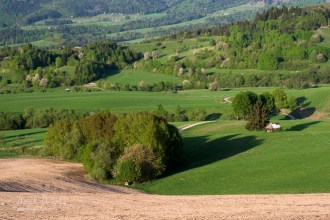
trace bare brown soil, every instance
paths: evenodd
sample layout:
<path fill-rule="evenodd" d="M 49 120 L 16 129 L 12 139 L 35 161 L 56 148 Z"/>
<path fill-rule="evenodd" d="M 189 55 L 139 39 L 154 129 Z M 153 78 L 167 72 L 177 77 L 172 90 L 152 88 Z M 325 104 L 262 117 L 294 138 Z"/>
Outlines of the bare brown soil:
<path fill-rule="evenodd" d="M 329 119 L 329 117 L 328 113 L 324 112 L 322 112 L 316 111 L 314 114 L 306 118 L 306 119 L 315 120 L 322 120 Z"/>
<path fill-rule="evenodd" d="M 137 191 L 115 186 L 107 186 L 83 179 L 84 173 L 81 165 L 77 164 L 50 160 L 26 159 L 5 159 L 0 161 L 0 219 L 123 219 L 322 219 L 326 220 L 330 219 L 330 194 L 282 195 L 245 195 L 223 196 L 165 196 L 145 194 Z"/>

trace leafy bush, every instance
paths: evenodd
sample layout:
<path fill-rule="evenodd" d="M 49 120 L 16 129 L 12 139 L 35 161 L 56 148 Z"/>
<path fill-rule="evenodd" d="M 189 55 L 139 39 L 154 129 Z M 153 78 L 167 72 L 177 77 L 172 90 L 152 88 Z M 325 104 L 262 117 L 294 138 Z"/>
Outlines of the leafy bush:
<path fill-rule="evenodd" d="M 0 130 L 13 130 L 20 129 L 24 128 L 24 122 L 23 118 L 21 114 L 12 113 L 8 113 L 0 112 Z"/>
<path fill-rule="evenodd" d="M 140 178 L 141 174 L 140 171 L 141 173 L 140 167 L 138 167 L 138 165 L 131 160 L 120 160 L 116 166 L 116 170 L 117 174 L 116 175 L 117 180 L 122 182 L 127 181 L 136 181 Z"/>
<path fill-rule="evenodd" d="M 207 113 L 205 109 L 193 109 L 195 110 L 190 110 L 187 114 L 189 121 L 204 121 L 206 119 L 207 115 Z"/>
<path fill-rule="evenodd" d="M 111 143 L 92 143 L 94 144 L 90 144 L 85 148 L 83 157 L 82 161 L 87 172 L 94 178 L 98 180 L 102 180 L 109 179 L 112 177 L 112 171 L 117 160 L 120 154 L 119 148 L 118 148 Z"/>
<path fill-rule="evenodd" d="M 82 144 L 82 136 L 77 126 L 77 123 L 67 120 L 60 120 L 51 125 L 49 128 L 45 138 L 45 143 L 46 147 L 45 148 L 44 154 L 48 155 L 52 155 L 64 158 L 65 159 L 75 159 L 77 155 L 78 149 Z"/>
<path fill-rule="evenodd" d="M 141 182 L 150 180 L 163 173 L 165 169 L 164 165 L 162 165 L 153 152 L 151 147 L 141 144 L 137 144 L 130 147 L 126 148 L 124 153 L 119 159 L 116 166 L 115 170 L 115 174 L 116 178 L 120 181 L 128 181 Z"/>

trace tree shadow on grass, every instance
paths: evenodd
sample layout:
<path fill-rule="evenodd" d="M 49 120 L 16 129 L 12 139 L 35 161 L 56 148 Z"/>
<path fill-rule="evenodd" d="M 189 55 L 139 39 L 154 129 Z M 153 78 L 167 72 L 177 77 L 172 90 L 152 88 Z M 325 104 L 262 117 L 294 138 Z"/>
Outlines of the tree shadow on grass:
<path fill-rule="evenodd" d="M 31 145 L 35 143 L 37 143 L 43 141 L 42 139 L 36 139 L 34 140 L 10 140 L 5 142 L 6 145 L 13 145 L 13 144 L 17 146 L 24 145 Z"/>
<path fill-rule="evenodd" d="M 103 74 L 103 77 L 100 78 L 104 78 L 116 75 L 120 73 L 120 70 L 116 68 L 108 68 L 110 69 L 106 69 Z"/>
<path fill-rule="evenodd" d="M 321 123 L 321 121 L 312 121 L 314 122 L 310 122 L 296 125 L 291 127 L 291 128 L 285 130 L 288 131 L 302 131 L 308 128 L 313 125 L 315 125 Z"/>
<path fill-rule="evenodd" d="M 306 103 L 307 99 L 307 98 L 303 96 L 301 97 L 296 98 L 296 101 L 299 106 L 308 107 L 310 104 L 310 102 Z"/>
<path fill-rule="evenodd" d="M 205 119 L 207 121 L 212 121 L 217 120 L 221 117 L 221 113 L 214 113 L 207 115 Z"/>
<path fill-rule="evenodd" d="M 6 139 L 14 138 L 19 137 L 19 138 L 28 136 L 38 134 L 46 133 L 48 131 L 44 130 L 46 131 L 39 131 L 26 133 L 17 135 L 5 136 Z"/>
<path fill-rule="evenodd" d="M 213 140 L 209 141 L 208 136 L 190 137 L 184 138 L 185 147 L 184 148 L 184 152 L 185 162 L 181 168 L 168 174 L 169 175 L 200 167 L 211 164 L 218 161 L 234 156 L 247 151 L 262 144 L 264 141 L 263 139 L 259 139 L 255 136 L 237 137 L 241 134 L 233 134 L 235 135 L 230 135 Z"/>

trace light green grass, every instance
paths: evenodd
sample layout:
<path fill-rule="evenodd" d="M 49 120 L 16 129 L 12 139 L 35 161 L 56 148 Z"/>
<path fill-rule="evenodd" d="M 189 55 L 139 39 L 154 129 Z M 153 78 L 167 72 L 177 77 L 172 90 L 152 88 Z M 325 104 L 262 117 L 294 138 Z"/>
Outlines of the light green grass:
<path fill-rule="evenodd" d="M 157 73 L 153 73 L 143 70 L 142 70 L 125 69 L 116 74 L 114 74 L 106 78 L 106 80 L 108 80 L 112 83 L 127 84 L 134 85 L 138 85 L 139 82 L 144 81 L 148 84 L 157 83 L 162 82 L 160 81 L 167 82 L 171 82 L 180 85 L 182 84 L 183 79 L 172 75 L 161 74 L 156 72 Z"/>
<path fill-rule="evenodd" d="M 43 40 L 39 40 L 41 41 L 37 41 L 30 43 L 33 45 L 37 47 L 51 47 L 57 45 L 57 43 L 51 41 Z"/>
<path fill-rule="evenodd" d="M 36 129 L 27 129 L 23 130 L 5 131 L 1 133 L 4 134 L 5 138 L 5 146 L 1 146 L 4 148 L 9 148 L 28 147 L 39 146 L 43 146 L 44 143 L 43 143 L 45 135 L 47 131 L 47 129 L 42 129 L 38 128 Z"/>
<path fill-rule="evenodd" d="M 59 71 L 63 72 L 67 72 L 69 75 L 73 75 L 75 71 L 76 66 L 75 68 L 75 66 L 71 66 L 65 65 L 67 66 L 64 66 L 60 68 L 59 67 Z"/>
<path fill-rule="evenodd" d="M 113 112 L 148 111 L 154 111 L 160 103 L 166 110 L 174 110 L 179 105 L 185 110 L 200 108 L 204 108 L 210 113 L 216 112 L 223 114 L 230 114 L 232 110 L 230 104 L 223 103 L 223 99 L 227 97 L 233 97 L 241 91 L 245 91 L 249 90 L 257 93 L 272 92 L 275 88 L 240 88 L 238 89 L 231 89 L 215 92 L 211 92 L 207 90 L 187 90 L 176 93 L 158 92 L 101 92 L 83 93 L 65 92 L 64 89 L 51 91 L 46 93 L 12 94 L 4 94 L 0 95 L 0 111 L 9 112 L 23 112 L 24 108 L 31 107 L 37 109 L 44 109 L 48 107 L 52 107 L 56 109 L 74 109 L 78 111 L 87 112 L 95 111 L 101 109 L 108 109 Z M 330 113 L 330 86 L 301 90 L 286 90 L 288 94 L 300 99 L 304 99 L 304 103 L 320 112 Z"/>
<path fill-rule="evenodd" d="M 330 149 L 330 121 L 313 121 L 300 120 L 296 121 L 280 121 L 285 131 L 276 133 L 250 132 L 244 128 L 244 122 L 219 122 L 197 126 L 182 133 L 184 138 L 184 150 L 186 161 L 182 169 L 178 172 L 161 179 L 137 187 L 138 188 L 155 194 L 180 195 L 241 194 L 286 193 L 319 193 L 330 192 L 330 163 L 329 159 Z"/>
<path fill-rule="evenodd" d="M 84 112 L 95 111 L 99 109 L 108 109 L 113 112 L 147 111 L 155 110 L 159 104 L 163 105 L 165 109 L 174 110 L 179 105 L 184 109 L 203 108 L 217 110 L 221 108 L 224 109 L 230 109 L 229 105 L 221 106 L 221 93 L 206 93 L 207 95 L 201 95 L 198 93 L 181 93 L 177 94 L 164 92 L 157 93 L 143 92 L 108 92 L 76 93 L 72 92 L 68 93 L 64 91 L 58 91 L 43 93 L 19 94 L 0 95 L 0 100 L 1 104 L 0 111 L 9 112 L 22 112 L 25 108 L 30 107 L 37 109 L 43 109 L 48 107 L 52 107 L 56 109 L 73 109 Z"/>

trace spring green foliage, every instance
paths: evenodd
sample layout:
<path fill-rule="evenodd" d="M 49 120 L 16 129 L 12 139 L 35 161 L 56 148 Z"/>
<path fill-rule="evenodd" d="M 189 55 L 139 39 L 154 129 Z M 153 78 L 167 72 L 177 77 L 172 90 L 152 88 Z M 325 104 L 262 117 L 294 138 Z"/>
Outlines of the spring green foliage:
<path fill-rule="evenodd" d="M 120 150 L 116 146 L 111 143 L 104 143 L 106 142 L 100 143 L 95 142 L 90 144 L 83 148 L 83 152 L 82 161 L 87 172 L 95 179 L 100 180 L 104 180 L 112 178 L 113 174 L 113 169 L 120 154 Z"/>
<path fill-rule="evenodd" d="M 141 182 L 146 181 L 153 179 L 158 176 L 164 172 L 165 168 L 157 159 L 157 157 L 150 146 L 145 145 L 141 144 L 137 144 L 125 149 L 125 151 L 118 161 L 115 168 L 115 175 L 117 179 L 124 182 L 127 181 Z"/>
<path fill-rule="evenodd" d="M 246 92 L 241 92 L 234 97 L 232 104 L 234 114 L 237 118 L 241 118 L 245 119 L 250 112 L 254 104 L 256 103 L 257 99 L 257 94 L 256 94 L 252 92 L 248 91 Z"/>
<path fill-rule="evenodd" d="M 165 120 L 154 115 L 149 113 L 130 113 L 121 117 L 120 117 L 114 128 L 115 130 L 114 142 L 123 149 L 134 145 L 135 144 L 140 144 L 150 146 L 155 154 L 160 163 L 165 165 L 169 165 L 168 161 L 170 161 L 180 156 L 175 154 L 180 151 L 182 144 L 180 144 L 180 137 L 171 126 L 167 124 Z M 170 149 L 178 149 L 176 150 L 172 150 Z"/>
<path fill-rule="evenodd" d="M 276 108 L 279 110 L 283 108 L 287 108 L 291 110 L 294 110 L 297 104 L 295 98 L 291 96 L 288 97 L 284 90 L 282 89 L 278 89 L 278 88 L 273 91 L 273 94 L 275 102 Z"/>
<path fill-rule="evenodd" d="M 117 73 L 125 67 L 134 72 L 144 72 L 153 73 L 156 78 L 159 73 L 173 77 L 175 76 L 183 83 L 181 89 L 207 89 L 216 90 L 220 88 L 237 87 L 258 87 L 281 86 L 289 88 L 309 88 L 321 83 L 330 83 L 330 78 L 327 66 L 330 49 L 321 44 L 323 36 L 314 32 L 317 28 L 327 25 L 329 10 L 325 7 L 298 8 L 275 7 L 257 15 L 255 19 L 250 21 L 195 31 L 186 32 L 155 41 L 131 45 L 135 52 L 126 47 L 102 40 L 89 44 L 82 49 L 67 47 L 60 51 L 44 50 L 37 49 L 28 44 L 16 49 L 3 48 L 0 52 L 0 58 L 5 69 L 1 81 L 5 85 L 0 92 L 5 93 L 39 90 L 61 86 L 80 85 Z M 114 91 L 162 91 L 175 90 L 182 85 L 162 80 L 152 83 L 142 79 L 137 82 L 129 79 L 124 79 L 126 81 L 118 83 L 114 81 L 97 83 L 101 88 Z M 139 60 L 139 54 L 149 54 L 148 59 Z M 14 72 L 14 76 L 8 76 L 6 72 Z M 73 73 L 64 70 L 73 67 Z M 61 64 L 66 66 L 60 68 Z"/>
<path fill-rule="evenodd" d="M 267 70 L 276 70 L 278 67 L 279 63 L 278 58 L 271 54 L 266 54 L 262 53 L 259 55 L 258 64 L 258 69 Z"/>
<path fill-rule="evenodd" d="M 130 113 L 121 116 L 117 116 L 107 112 L 100 112 L 77 121 L 70 121 L 66 120 L 58 121 L 49 127 L 45 142 L 46 146 L 44 150 L 45 154 L 57 156 L 67 159 L 73 159 L 78 161 L 82 161 L 86 169 L 93 178 L 100 180 L 108 179 L 115 177 L 120 181 L 124 179 L 138 182 L 150 180 L 177 166 L 182 162 L 182 140 L 178 131 L 174 126 L 170 125 L 163 119 L 148 113 Z"/>
<path fill-rule="evenodd" d="M 139 55 L 125 47 L 119 46 L 117 44 L 106 41 L 98 41 L 86 46 L 81 50 L 74 50 L 70 48 L 64 48 L 59 54 L 49 50 L 45 50 L 34 47 L 30 44 L 26 44 L 21 47 L 15 48 L 7 47 L 0 49 L 0 57 L 1 65 L 14 73 L 10 80 L 2 79 L 4 85 L 16 83 L 15 84 L 19 85 L 19 89 L 24 91 L 41 90 L 45 90 L 45 88 L 52 88 L 61 86 L 80 85 L 99 79 L 105 76 L 109 71 L 122 69 L 134 61 L 138 59 Z M 64 65 L 70 66 L 75 70 L 72 74 L 60 69 Z M 10 91 L 12 87 L 6 86 L 0 90 L 2 92 Z"/>

